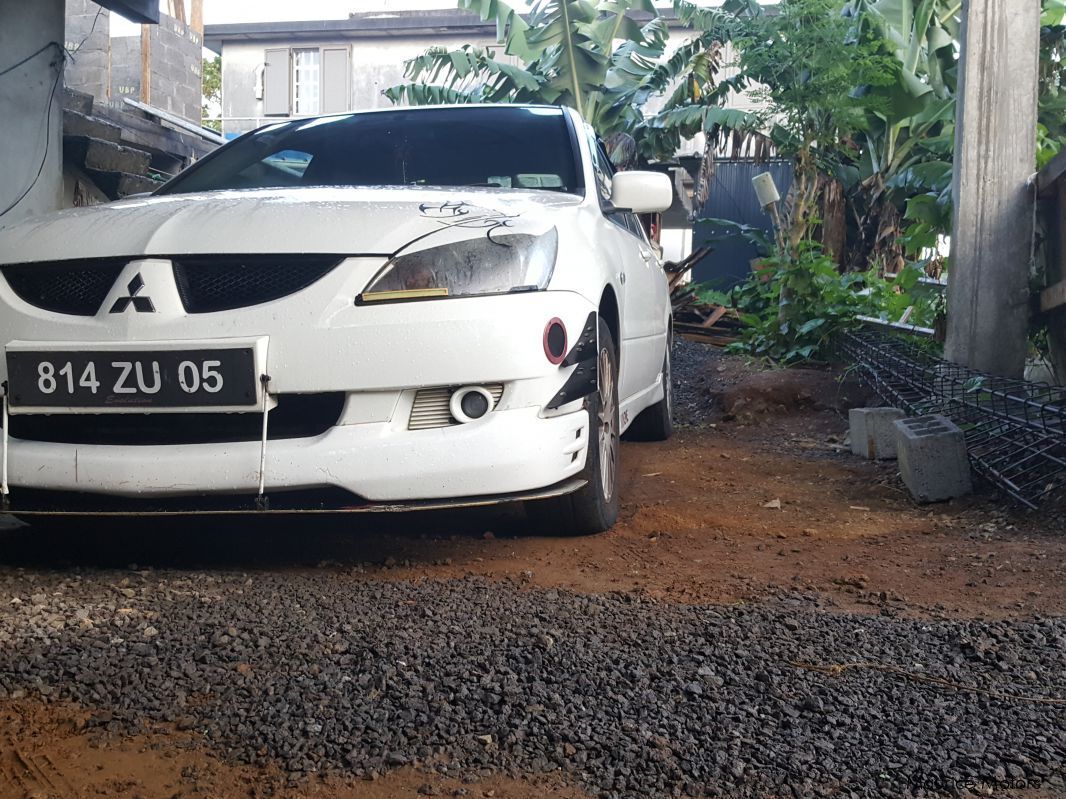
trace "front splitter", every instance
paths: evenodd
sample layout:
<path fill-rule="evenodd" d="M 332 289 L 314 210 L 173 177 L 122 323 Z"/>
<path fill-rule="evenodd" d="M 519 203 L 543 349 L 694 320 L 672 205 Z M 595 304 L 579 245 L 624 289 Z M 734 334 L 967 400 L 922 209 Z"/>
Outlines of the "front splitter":
<path fill-rule="evenodd" d="M 21 498 L 19 488 L 14 488 L 8 505 L 2 512 L 24 517 L 61 516 L 125 517 L 180 516 L 316 514 L 361 513 L 396 513 L 484 507 L 554 498 L 572 493 L 586 486 L 588 481 L 578 478 L 570 478 L 554 485 L 535 490 L 505 494 L 417 501 L 373 503 L 368 502 L 347 504 L 330 497 L 311 499 L 316 492 L 306 492 L 310 500 L 302 505 L 298 498 L 301 492 L 286 492 L 276 495 L 267 494 L 265 503 L 257 502 L 255 497 L 240 496 L 224 497 L 177 497 L 162 499 L 127 499 L 105 495 L 60 493 L 32 491 L 29 497 Z M 210 499 L 210 507 L 197 506 L 206 499 Z M 348 500 L 357 499 L 347 495 Z"/>

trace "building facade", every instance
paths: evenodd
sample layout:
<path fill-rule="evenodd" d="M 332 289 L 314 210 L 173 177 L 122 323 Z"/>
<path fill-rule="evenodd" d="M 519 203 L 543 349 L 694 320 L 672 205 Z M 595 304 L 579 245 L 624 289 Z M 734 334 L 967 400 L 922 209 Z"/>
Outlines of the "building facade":
<path fill-rule="evenodd" d="M 496 25 L 481 22 L 477 16 L 464 11 L 448 10 L 359 13 L 344 20 L 208 25 L 205 29 L 205 46 L 222 56 L 222 132 L 229 138 L 273 121 L 353 110 L 364 110 L 392 106 L 382 91 L 403 81 L 404 62 L 435 46 L 453 49 L 463 45 L 496 46 Z"/>

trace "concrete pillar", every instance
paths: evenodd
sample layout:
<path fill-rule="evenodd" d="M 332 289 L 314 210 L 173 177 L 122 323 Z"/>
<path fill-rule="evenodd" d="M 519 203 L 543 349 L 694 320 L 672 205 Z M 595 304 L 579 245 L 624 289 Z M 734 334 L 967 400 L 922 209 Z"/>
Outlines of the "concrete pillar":
<path fill-rule="evenodd" d="M 7 69 L 41 48 L 45 49 L 17 68 L 0 76 L 0 227 L 22 218 L 60 208 L 62 198 L 62 86 L 64 27 L 64 0 L 0 0 L 0 72 Z"/>
<path fill-rule="evenodd" d="M 952 240 L 952 265 L 949 277 L 946 355 L 949 360 L 978 370 L 1009 377 L 1022 377 L 1027 347 L 1030 249 L 1033 221 L 1033 191 L 1025 183 L 1035 170 L 1040 3 L 1035 0 L 964 0 L 954 168 L 955 213 Z"/>

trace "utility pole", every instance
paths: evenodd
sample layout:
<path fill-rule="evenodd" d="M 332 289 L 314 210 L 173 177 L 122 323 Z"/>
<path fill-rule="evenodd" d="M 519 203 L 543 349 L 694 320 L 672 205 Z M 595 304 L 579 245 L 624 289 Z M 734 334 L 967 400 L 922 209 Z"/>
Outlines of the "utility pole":
<path fill-rule="evenodd" d="M 1034 191 L 1028 180 L 1035 170 L 1039 48 L 1041 4 L 1036 0 L 964 0 L 955 139 L 952 262 L 949 280 L 946 355 L 947 359 L 996 376 L 1022 377 L 1028 345 L 1029 299 L 1029 269 L 1033 228 Z"/>

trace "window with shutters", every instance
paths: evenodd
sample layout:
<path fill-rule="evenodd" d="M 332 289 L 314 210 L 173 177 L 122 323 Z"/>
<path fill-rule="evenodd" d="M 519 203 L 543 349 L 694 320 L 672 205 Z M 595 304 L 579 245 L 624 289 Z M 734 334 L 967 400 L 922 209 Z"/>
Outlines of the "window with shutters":
<path fill-rule="evenodd" d="M 263 82 L 263 115 L 268 116 L 303 116 L 351 111 L 350 51 L 347 45 L 300 48 L 273 48 L 265 50 Z"/>

